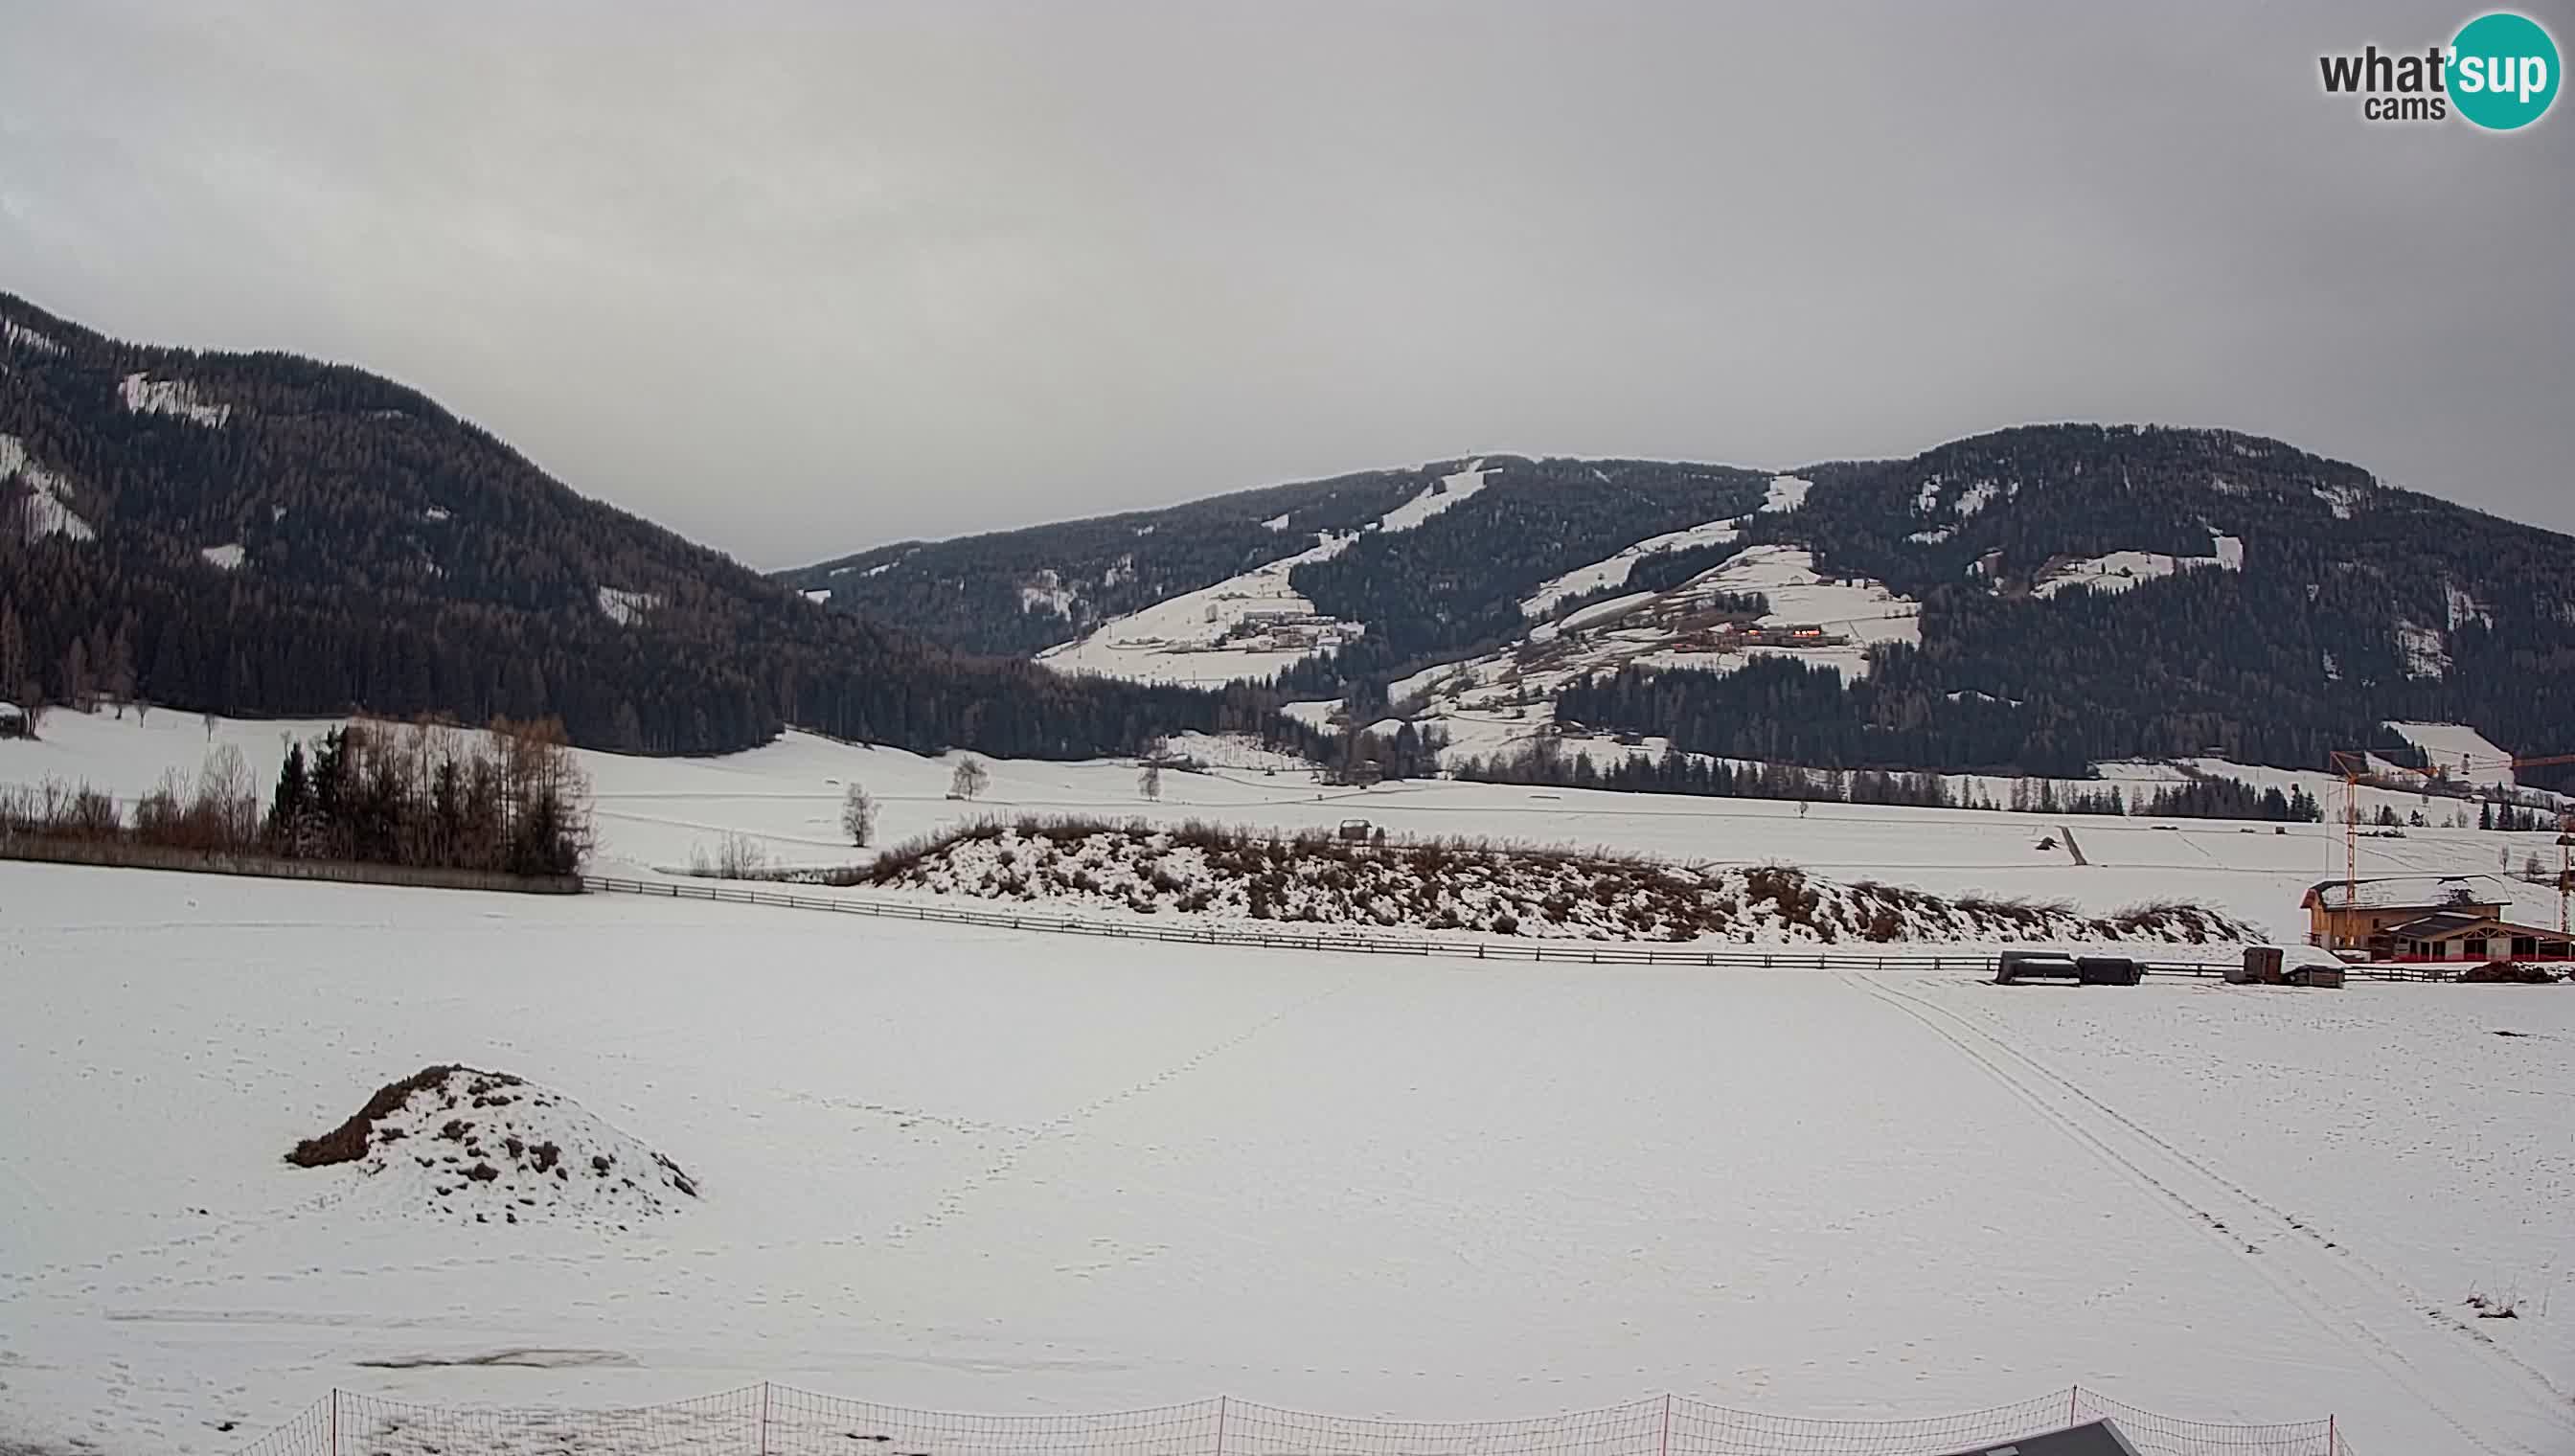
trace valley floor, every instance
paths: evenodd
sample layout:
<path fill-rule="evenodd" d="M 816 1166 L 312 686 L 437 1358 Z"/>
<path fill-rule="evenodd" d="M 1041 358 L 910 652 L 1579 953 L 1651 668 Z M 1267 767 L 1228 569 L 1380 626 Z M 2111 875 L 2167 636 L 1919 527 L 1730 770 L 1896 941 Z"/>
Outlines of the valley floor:
<path fill-rule="evenodd" d="M 1211 771 L 1165 773 L 1159 802 L 1141 798 L 1134 763 L 990 760 L 991 788 L 974 803 L 945 797 L 956 760 L 791 733 L 757 750 L 711 758 L 649 758 L 585 751 L 576 755 L 595 783 L 598 871 L 625 875 L 681 868 L 739 834 L 775 865 L 834 865 L 866 859 L 838 829 L 843 793 L 857 782 L 880 802 L 879 845 L 982 817 L 1067 814 L 1328 830 L 1355 816 L 1402 836 L 1454 836 L 1645 853 L 1678 861 L 1748 865 L 1783 861 L 1844 882 L 1874 878 L 1951 897 L 1971 892 L 2062 901 L 2099 916 L 2154 900 L 2188 899 L 2252 922 L 2288 944 L 2304 941 L 2303 888 L 2344 871 L 2338 826 L 1830 804 L 1644 794 L 1416 779 L 1361 789 L 1318 785 L 1306 765 L 1233 738 L 1184 739 Z M 0 784 L 87 781 L 130 802 L 170 772 L 193 773 L 210 747 L 240 748 L 265 795 L 289 737 L 310 737 L 329 724 L 220 721 L 161 711 L 142 723 L 56 711 L 38 742 L 0 741 Z M 2517 872 L 2533 854 L 2556 864 L 2555 832 L 2501 833 L 2468 828 L 2408 827 L 2401 836 L 2360 839 L 2360 873 L 2392 875 Z M 2553 888 L 2511 883 L 2516 919 L 2553 926 L 2560 908 Z M 2456 813 L 2456 801 L 2371 791 L 2366 805 Z M 2326 792 L 2326 775 L 2238 768 L 2256 782 Z"/>
<path fill-rule="evenodd" d="M 1904 1416 L 1992 1404 L 2079 1382 L 2144 1407 L 2224 1421 L 2337 1416 L 2361 1453 L 2575 1450 L 2575 1283 L 2562 1216 L 2575 1182 L 2575 992 L 2562 987 L 2359 986 L 2337 993 L 2157 983 L 2133 989 L 1997 988 L 1962 978 L 1519 966 L 1111 942 L 604 896 L 548 899 L 0 863 L 0 1448 L 225 1453 L 335 1386 L 430 1402 L 603 1405 L 710 1392 L 765 1377 L 904 1405 L 1013 1411 L 1114 1409 L 1223 1393 L 1289 1406 L 1424 1417 L 1528 1415 L 1672 1390 L 1781 1413 Z M 380 1082 L 450 1059 L 532 1078 L 685 1166 L 703 1195 L 627 1232 L 566 1223 L 475 1226 L 369 1197 L 353 1169 L 293 1169 L 279 1155 L 351 1113 Z M 539 1347 L 559 1368 L 373 1366 Z M 2477 1319 L 2468 1297 L 2517 1301 L 2517 1319 Z"/>

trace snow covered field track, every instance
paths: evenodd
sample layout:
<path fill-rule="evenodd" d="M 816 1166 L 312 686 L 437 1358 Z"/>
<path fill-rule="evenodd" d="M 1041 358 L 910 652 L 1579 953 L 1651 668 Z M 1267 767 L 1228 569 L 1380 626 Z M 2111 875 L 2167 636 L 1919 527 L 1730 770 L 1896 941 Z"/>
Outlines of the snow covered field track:
<path fill-rule="evenodd" d="M 2228 1423 L 2337 1417 L 2355 1452 L 2565 1453 L 2575 1276 L 2561 1230 L 2575 1175 L 2575 994 L 2560 986 L 2361 985 L 2333 994 L 2153 980 L 2138 989 L 1996 988 L 1963 973 L 1852 974 L 1457 960 L 1121 940 L 635 896 L 505 896 L 0 863 L 0 1445 L 60 1456 L 228 1456 L 332 1389 L 423 1406 L 626 1408 L 760 1383 L 859 1393 L 903 1407 L 1042 1415 L 1158 1406 L 1210 1397 L 1399 1418 L 1541 1416 L 1677 1389 L 1734 1408 L 1875 1421 L 1992 1407 L 2079 1382 L 2147 1408 Z M 506 1071 L 552 1089 L 685 1168 L 698 1194 L 621 1233 L 560 1219 L 481 1225 L 358 1192 L 356 1167 L 290 1168 L 282 1157 L 395 1078 L 447 1061 Z"/>
<path fill-rule="evenodd" d="M 2341 1342 L 2450 1424 L 2458 1449 L 2495 1452 L 2529 1449 L 2575 1449 L 2575 1394 L 2543 1370 L 2307 1219 L 2277 1204 L 2147 1127 L 2151 1109 L 2134 1116 L 2006 1040 L 1981 1019 L 1872 976 L 1870 994 L 1921 1022 L 2090 1153 L 2152 1192 L 2154 1202 L 2247 1257 L 2247 1268 L 2313 1321 L 2319 1335 Z M 2501 1419 L 2546 1436 L 2538 1446 L 2492 1444 L 2480 1429 Z"/>

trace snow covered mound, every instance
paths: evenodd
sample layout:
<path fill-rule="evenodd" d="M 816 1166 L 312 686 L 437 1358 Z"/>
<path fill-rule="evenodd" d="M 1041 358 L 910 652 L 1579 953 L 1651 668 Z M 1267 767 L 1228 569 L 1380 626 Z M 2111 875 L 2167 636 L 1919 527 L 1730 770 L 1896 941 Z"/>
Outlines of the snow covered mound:
<path fill-rule="evenodd" d="M 566 1096 L 509 1074 L 439 1064 L 380 1089 L 357 1114 L 329 1133 L 300 1142 L 286 1157 L 299 1167 L 323 1168 L 354 1163 L 372 1197 L 400 1206 L 415 1206 L 460 1222 L 504 1224 L 552 1222 L 607 1229 L 674 1211 L 699 1193 L 693 1181 L 669 1158 L 595 1117 Z"/>
<path fill-rule="evenodd" d="M 1786 865 L 1695 867 L 1644 859 L 1453 840 L 1369 843 L 1308 830 L 1293 837 L 1211 825 L 1028 820 L 981 823 L 882 855 L 872 871 L 876 886 L 1238 922 L 1261 921 L 1483 932 L 1541 938 L 1691 941 L 1766 944 L 1854 941 L 2210 943 L 2259 940 L 2256 928 L 2202 906 L 2165 903 L 2092 918 L 2064 906 L 1968 897 L 1951 900 L 1894 885 L 1832 882 Z"/>

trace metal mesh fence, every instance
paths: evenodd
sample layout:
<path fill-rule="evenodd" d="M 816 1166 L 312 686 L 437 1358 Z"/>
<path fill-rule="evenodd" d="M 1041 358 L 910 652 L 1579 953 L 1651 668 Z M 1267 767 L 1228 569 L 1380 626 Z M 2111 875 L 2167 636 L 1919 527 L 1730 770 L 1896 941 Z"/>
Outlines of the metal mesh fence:
<path fill-rule="evenodd" d="M 331 1415 L 336 1394 L 314 1404 L 251 1443 L 238 1456 L 333 1456 Z"/>
<path fill-rule="evenodd" d="M 1228 1400 L 1223 1456 L 1657 1456 L 1667 1401 L 1655 1398 L 1612 1407 L 1516 1420 L 1453 1422 L 1393 1421 L 1302 1412 Z"/>
<path fill-rule="evenodd" d="M 1219 1449 L 1222 1400 L 1210 1399 L 1183 1405 L 1106 1414 L 1032 1415 L 971 1415 L 913 1410 L 772 1386 L 766 1456 L 1019 1456 L 1029 1452 L 1054 1456 L 1207 1456 Z"/>
<path fill-rule="evenodd" d="M 2081 1419 L 2110 1418 L 2141 1456 L 2348 1456 L 2332 1419 L 2269 1425 L 2229 1425 L 2190 1420 L 2145 1411 L 2078 1388 L 2071 1400 Z"/>
<path fill-rule="evenodd" d="M 407 1403 L 342 1392 L 331 1400 L 335 1441 L 327 1456 L 568 1456 L 572 1453 L 615 1453 L 619 1456 L 760 1456 L 763 1439 L 762 1405 L 770 1387 L 756 1385 L 714 1395 L 654 1405 L 616 1409 L 456 1408 Z"/>
<path fill-rule="evenodd" d="M 2142 1456 L 2352 1456 L 2333 1420 L 2261 1425 L 2203 1422 L 2146 1411 L 2079 1388 L 1976 1411 L 1907 1420 L 1800 1418 L 1745 1411 L 1672 1395 L 1599 1408 L 1513 1420 L 1424 1422 L 1303 1412 L 1226 1398 L 1110 1414 L 976 1415 L 901 1408 L 767 1383 L 689 1400 L 622 1409 L 460 1408 L 415 1404 L 338 1391 L 242 1450 L 239 1456 L 1952 1456 L 2107 1417 Z"/>

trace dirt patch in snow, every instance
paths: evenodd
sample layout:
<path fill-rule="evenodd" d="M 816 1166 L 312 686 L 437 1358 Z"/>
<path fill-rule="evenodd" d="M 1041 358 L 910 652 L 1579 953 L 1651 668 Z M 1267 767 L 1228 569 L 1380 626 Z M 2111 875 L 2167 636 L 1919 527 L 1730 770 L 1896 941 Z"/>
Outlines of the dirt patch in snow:
<path fill-rule="evenodd" d="M 438 1355 L 428 1354 L 358 1359 L 352 1363 L 363 1368 L 398 1369 L 477 1367 L 500 1367 L 546 1369 L 630 1367 L 641 1363 L 632 1355 L 622 1351 L 583 1348 L 517 1347 L 465 1355 Z"/>
<path fill-rule="evenodd" d="M 1193 822 L 1177 826 L 1075 819 L 977 823 L 885 851 L 868 871 L 871 884 L 997 899 L 1226 920 L 1475 932 L 1542 938 L 1780 943 L 2041 941 L 2211 943 L 2260 939 L 2255 928 L 2199 905 L 2149 904 L 2106 917 L 2086 916 L 2065 905 L 1992 897 L 1945 898 L 1895 885 L 1830 881 L 1790 865 L 1684 866 L 1641 857 L 1459 840 L 1351 841 L 1318 830 L 1288 835 Z"/>
<path fill-rule="evenodd" d="M 371 1194 L 463 1221 L 492 1224 L 558 1221 L 624 1229 L 634 1221 L 672 1212 L 700 1194 L 696 1183 L 670 1158 L 602 1121 L 564 1095 L 510 1074 L 442 1063 L 380 1088 L 357 1113 L 327 1133 L 301 1141 L 285 1157 L 298 1168 L 332 1168 L 354 1164 Z"/>

